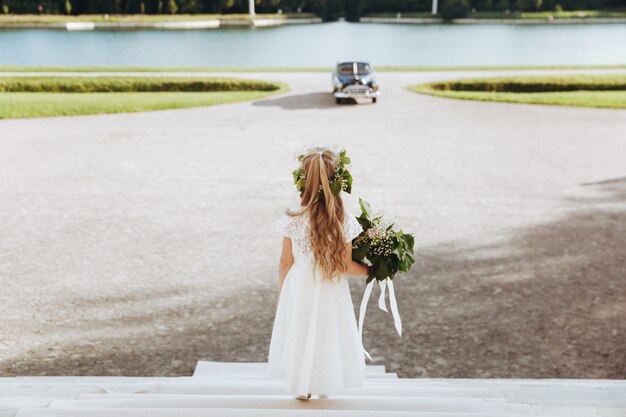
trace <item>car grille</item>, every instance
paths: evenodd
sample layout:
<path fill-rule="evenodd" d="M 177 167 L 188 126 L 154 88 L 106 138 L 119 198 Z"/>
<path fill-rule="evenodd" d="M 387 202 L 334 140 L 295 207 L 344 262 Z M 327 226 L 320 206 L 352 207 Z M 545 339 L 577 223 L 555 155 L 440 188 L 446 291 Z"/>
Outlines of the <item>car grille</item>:
<path fill-rule="evenodd" d="M 369 91 L 369 87 L 366 85 L 350 85 L 345 88 L 345 92 L 353 94 L 365 94 Z"/>

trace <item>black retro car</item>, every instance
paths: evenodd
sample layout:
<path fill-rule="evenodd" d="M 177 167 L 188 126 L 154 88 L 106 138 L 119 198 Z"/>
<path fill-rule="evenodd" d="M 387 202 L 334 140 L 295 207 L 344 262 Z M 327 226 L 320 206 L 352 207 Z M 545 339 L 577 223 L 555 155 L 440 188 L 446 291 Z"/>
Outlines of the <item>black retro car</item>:
<path fill-rule="evenodd" d="M 379 92 L 378 85 L 375 80 L 374 76 L 374 72 L 370 64 L 366 62 L 349 61 L 338 63 L 335 72 L 332 77 L 333 97 L 334 95 L 336 103 L 340 103 L 344 99 L 371 98 L 372 102 L 376 103 Z"/>

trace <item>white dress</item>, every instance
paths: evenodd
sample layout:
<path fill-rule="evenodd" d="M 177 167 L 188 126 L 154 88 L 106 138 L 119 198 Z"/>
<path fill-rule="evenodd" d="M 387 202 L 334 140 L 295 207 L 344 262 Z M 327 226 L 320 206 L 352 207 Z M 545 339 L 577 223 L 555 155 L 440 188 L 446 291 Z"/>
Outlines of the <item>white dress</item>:
<path fill-rule="evenodd" d="M 332 281 L 322 278 L 320 267 L 313 271 L 314 259 L 310 244 L 308 215 L 306 211 L 302 216 L 292 217 L 285 214 L 276 222 L 284 236 L 291 238 L 294 262 L 286 276 L 279 298 L 269 351 L 268 374 L 285 378 L 287 390 L 293 395 L 321 394 L 330 395 L 339 393 L 346 388 L 363 386 L 364 352 L 360 338 L 346 275 Z M 352 241 L 363 230 L 354 215 L 346 213 L 343 228 L 346 242 Z"/>

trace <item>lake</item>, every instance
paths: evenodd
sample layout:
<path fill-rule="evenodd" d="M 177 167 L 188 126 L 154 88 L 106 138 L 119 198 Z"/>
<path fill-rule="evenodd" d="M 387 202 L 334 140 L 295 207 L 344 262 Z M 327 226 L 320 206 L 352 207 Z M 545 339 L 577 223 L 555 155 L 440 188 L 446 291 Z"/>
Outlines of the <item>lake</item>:
<path fill-rule="evenodd" d="M 422 25 L 335 22 L 281 27 L 183 31 L 108 31 L 74 32 L 47 30 L 0 30 L 0 65 L 162 66 L 177 67 L 228 66 L 273 67 L 306 67 L 332 66 L 339 60 L 369 60 L 375 65 L 412 65 L 435 66 L 462 65 L 593 65 L 626 64 L 626 24 L 486 25 Z"/>

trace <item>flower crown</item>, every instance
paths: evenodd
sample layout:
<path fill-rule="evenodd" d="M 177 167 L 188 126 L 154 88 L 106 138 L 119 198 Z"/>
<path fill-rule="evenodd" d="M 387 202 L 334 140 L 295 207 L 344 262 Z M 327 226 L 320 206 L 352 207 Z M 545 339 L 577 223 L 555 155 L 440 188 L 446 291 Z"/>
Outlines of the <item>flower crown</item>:
<path fill-rule="evenodd" d="M 346 165 L 350 164 L 350 158 L 346 154 L 346 149 L 342 149 L 339 153 L 338 162 L 335 170 L 329 181 L 329 185 L 333 195 L 338 196 L 341 190 L 351 194 L 352 177 Z M 301 165 L 300 167 L 293 171 L 294 184 L 302 197 L 305 187 L 306 177 Z M 317 199 L 323 201 L 324 196 L 321 184 L 320 185 L 320 190 Z M 303 161 L 305 154 L 300 154 L 297 159 L 301 162 Z"/>

